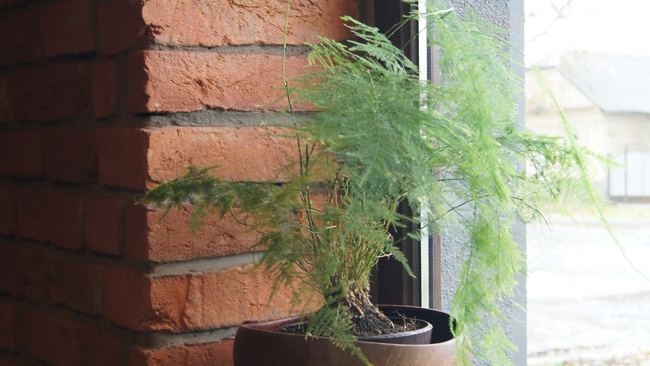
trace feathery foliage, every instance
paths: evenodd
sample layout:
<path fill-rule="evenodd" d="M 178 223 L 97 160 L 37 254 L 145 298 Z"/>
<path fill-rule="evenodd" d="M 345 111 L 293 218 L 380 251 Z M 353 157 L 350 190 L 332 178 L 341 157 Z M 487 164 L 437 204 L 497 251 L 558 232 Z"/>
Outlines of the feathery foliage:
<path fill-rule="evenodd" d="M 256 246 L 264 252 L 258 264 L 275 275 L 276 287 L 293 285 L 296 306 L 305 306 L 306 294 L 320 294 L 315 301 L 323 307 L 309 319 L 308 332 L 312 335 L 332 337 L 334 343 L 365 358 L 353 344 L 355 337 L 349 333 L 352 307 L 366 300 L 371 270 L 381 256 L 391 256 L 403 263 L 412 276 L 406 260 L 395 244 L 404 238 L 393 238 L 388 231 L 409 221 L 427 227 L 450 219 L 469 233 L 463 248 L 464 262 L 452 309 L 460 365 L 468 365 L 467 350 L 498 365 L 510 365 L 507 355 L 514 349 L 501 325 L 500 301 L 512 295 L 515 275 L 524 271 L 523 257 L 509 229 L 518 218 L 527 221 L 540 218 L 540 207 L 547 202 L 561 203 L 568 198 L 597 203 L 597 195 L 587 178 L 587 151 L 576 146 L 575 141 L 536 135 L 516 124 L 514 102 L 520 79 L 510 71 L 510 59 L 496 29 L 469 14 L 470 21 L 463 21 L 452 12 L 430 7 L 427 12 L 429 41 L 441 51 L 442 84 L 418 81 L 418 68 L 377 29 L 345 17 L 357 40 L 345 44 L 326 39 L 314 46 L 309 58 L 316 67 L 285 85 L 290 108 L 294 102 L 310 103 L 318 109 L 309 118 L 297 120 L 293 128 L 300 158 L 282 171 L 296 173 L 282 185 L 268 182 L 233 182 L 210 175 L 219 168 L 191 168 L 187 175 L 162 184 L 148 192 L 142 201 L 169 209 L 192 205 L 197 226 L 206 215 L 231 216 L 260 234 Z M 396 208 L 405 202 L 429 221 L 401 215 Z"/>

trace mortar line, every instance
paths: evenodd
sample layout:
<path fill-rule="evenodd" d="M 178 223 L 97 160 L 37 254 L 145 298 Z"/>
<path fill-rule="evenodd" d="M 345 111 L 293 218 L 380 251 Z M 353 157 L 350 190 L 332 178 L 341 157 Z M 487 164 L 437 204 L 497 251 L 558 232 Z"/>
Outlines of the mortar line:
<path fill-rule="evenodd" d="M 194 46 L 172 45 L 149 44 L 143 47 L 143 50 L 166 51 L 179 51 L 202 52 L 208 52 L 224 54 L 265 54 L 282 55 L 283 49 L 282 45 L 234 45 L 212 46 L 214 47 L 193 45 Z M 294 45 L 290 46 L 287 46 L 287 55 L 307 55 L 311 50 L 311 46 L 299 45 Z"/>
<path fill-rule="evenodd" d="M 214 272 L 219 270 L 242 266 L 255 263 L 261 259 L 262 253 L 257 252 L 255 253 L 247 253 L 217 258 L 202 259 L 180 262 L 153 264 L 150 273 L 150 278 L 155 278 L 176 275 L 180 275 L 196 273 L 197 274 Z"/>
<path fill-rule="evenodd" d="M 193 345 L 207 343 L 219 342 L 228 339 L 234 339 L 238 326 L 233 326 L 224 328 L 186 333 L 165 333 L 159 332 L 142 334 L 138 337 L 137 342 L 139 345 L 146 348 L 159 349 L 170 347 L 177 347 L 185 345 Z"/>

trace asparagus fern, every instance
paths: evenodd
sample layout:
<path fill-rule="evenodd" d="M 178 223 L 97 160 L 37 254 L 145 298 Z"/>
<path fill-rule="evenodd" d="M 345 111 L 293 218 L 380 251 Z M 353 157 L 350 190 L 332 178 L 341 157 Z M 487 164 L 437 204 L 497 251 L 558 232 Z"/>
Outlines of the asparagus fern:
<path fill-rule="evenodd" d="M 567 197 L 580 197 L 593 202 L 597 198 L 586 176 L 585 150 L 576 148 L 573 141 L 536 135 L 516 125 L 514 97 L 518 91 L 518 77 L 510 71 L 510 59 L 495 29 L 476 19 L 464 22 L 453 13 L 431 7 L 427 12 L 430 42 L 441 50 L 442 84 L 436 85 L 418 80 L 417 67 L 377 29 L 345 17 L 356 39 L 345 44 L 326 39 L 311 48 L 310 61 L 316 67 L 285 85 L 290 108 L 294 102 L 309 103 L 317 108 L 308 118 L 297 120 L 292 128 L 300 158 L 282 171 L 295 174 L 282 184 L 267 182 L 234 182 L 211 176 L 212 169 L 191 168 L 188 174 L 150 190 L 143 201 L 169 209 L 191 204 L 197 224 L 206 215 L 231 215 L 260 234 L 256 246 L 264 252 L 258 265 L 275 274 L 276 286 L 294 286 L 296 304 L 304 305 L 306 292 L 319 294 L 322 307 L 310 320 L 307 330 L 311 335 L 330 336 L 341 348 L 349 348 L 365 360 L 353 343 L 355 337 L 349 333 L 352 320 L 368 302 L 369 272 L 381 256 L 391 256 L 403 263 L 411 274 L 406 260 L 395 244 L 404 238 L 391 237 L 391 228 L 411 222 L 423 227 L 455 220 L 469 235 L 462 249 L 465 259 L 451 312 L 456 322 L 459 365 L 468 364 L 467 350 L 498 365 L 511 364 L 507 356 L 514 348 L 501 326 L 500 301 L 512 295 L 515 275 L 524 271 L 523 257 L 512 237 L 510 228 L 517 219 L 538 219 L 544 202 L 561 202 Z M 429 222 L 400 214 L 396 208 L 406 202 L 416 212 L 425 211 Z M 530 169 L 521 169 L 526 161 Z"/>

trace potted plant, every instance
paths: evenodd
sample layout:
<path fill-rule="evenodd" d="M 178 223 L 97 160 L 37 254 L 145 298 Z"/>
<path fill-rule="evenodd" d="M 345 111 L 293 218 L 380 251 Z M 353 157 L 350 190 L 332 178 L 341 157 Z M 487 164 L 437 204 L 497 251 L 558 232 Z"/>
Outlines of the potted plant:
<path fill-rule="evenodd" d="M 209 173 L 219 168 L 191 168 L 185 176 L 161 184 L 144 195 L 144 202 L 169 209 L 190 205 L 197 223 L 207 215 L 230 215 L 260 235 L 254 248 L 263 252 L 258 264 L 275 275 L 275 286 L 293 286 L 296 307 L 314 300 L 320 307 L 306 319 L 302 332 L 312 337 L 329 337 L 335 346 L 352 351 L 356 361 L 333 360 L 331 364 L 370 363 L 372 347 L 356 338 L 367 334 L 358 329 L 373 323 L 389 330 L 397 326 L 369 300 L 369 272 L 381 257 L 390 256 L 404 264 L 412 276 L 406 260 L 395 244 L 404 239 L 391 235 L 392 229 L 410 222 L 421 228 L 444 227 L 444 221 L 453 221 L 467 233 L 462 271 L 452 310 L 453 320 L 443 316 L 443 338 L 452 339 L 443 348 L 456 347 L 457 358 L 439 364 L 468 364 L 470 351 L 499 365 L 510 364 L 506 354 L 514 348 L 500 325 L 499 299 L 512 294 L 515 275 L 523 271 L 523 257 L 509 232 L 514 220 L 539 218 L 542 203 L 578 199 L 597 203 L 597 196 L 589 181 L 587 171 L 588 151 L 577 145 L 570 132 L 566 139 L 538 136 L 516 124 L 514 99 L 520 81 L 510 70 L 510 59 L 496 29 L 469 15 L 471 21 L 463 21 L 450 10 L 430 8 L 427 12 L 430 42 L 441 49 L 441 85 L 419 81 L 417 67 L 379 31 L 350 18 L 345 18 L 357 39 L 346 44 L 325 39 L 309 53 L 314 69 L 285 84 L 287 107 L 295 122 L 286 137 L 295 140 L 299 160 L 281 168 L 282 182 L 238 182 L 221 179 Z M 309 117 L 298 120 L 293 113 L 293 103 L 307 103 L 316 107 Z M 403 203 L 422 215 L 405 216 L 396 209 Z M 256 327 L 264 334 L 285 321 Z M 439 317 L 414 309 L 415 317 Z M 383 308 L 390 312 L 409 312 L 408 308 Z M 326 352 L 333 352 L 328 340 Z M 419 238 L 418 231 L 408 234 Z"/>

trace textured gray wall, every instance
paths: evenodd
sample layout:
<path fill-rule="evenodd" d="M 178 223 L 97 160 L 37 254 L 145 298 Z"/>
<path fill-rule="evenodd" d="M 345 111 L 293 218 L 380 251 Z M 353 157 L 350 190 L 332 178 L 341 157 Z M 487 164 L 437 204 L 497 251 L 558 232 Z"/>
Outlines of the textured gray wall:
<path fill-rule="evenodd" d="M 504 29 L 508 29 L 512 32 L 509 37 L 509 42 L 518 49 L 511 49 L 511 55 L 514 61 L 520 63 L 512 65 L 513 70 L 523 78 L 524 74 L 523 61 L 524 31 L 523 27 L 524 17 L 523 0 L 452 0 L 451 4 L 458 13 L 462 16 L 468 8 L 481 17 Z M 466 234 L 453 227 L 447 227 L 441 234 L 442 310 L 450 310 L 455 290 L 457 286 L 461 259 L 461 242 L 466 238 Z M 503 313 L 510 317 L 505 329 L 518 348 L 511 358 L 516 366 L 527 366 L 526 311 L 526 279 L 524 275 L 517 277 L 519 284 L 515 290 L 516 295 L 512 300 L 506 301 L 502 305 Z M 526 231 L 525 224 L 518 224 L 513 227 L 514 238 L 525 254 L 526 248 Z M 522 91 L 517 101 L 519 108 L 517 118 L 521 125 L 524 125 L 525 99 Z M 475 360 L 474 365 L 486 365 L 487 363 Z"/>
<path fill-rule="evenodd" d="M 513 71 L 521 77 L 521 90 L 517 101 L 518 109 L 517 120 L 522 127 L 525 126 L 525 105 L 524 82 L 525 77 L 524 58 L 524 7 L 523 0 L 509 0 L 510 4 L 510 28 L 511 32 L 510 41 L 514 46 L 510 51 L 511 57 L 516 62 L 512 66 Z M 527 294 L 526 279 L 525 275 L 520 275 L 517 279 L 519 284 L 515 290 L 515 296 L 514 300 L 521 307 L 513 307 L 511 316 L 512 337 L 519 350 L 513 355 L 512 359 L 516 366 L 527 366 Z M 520 223 L 513 228 L 514 237 L 523 253 L 526 253 L 526 224 Z"/>

